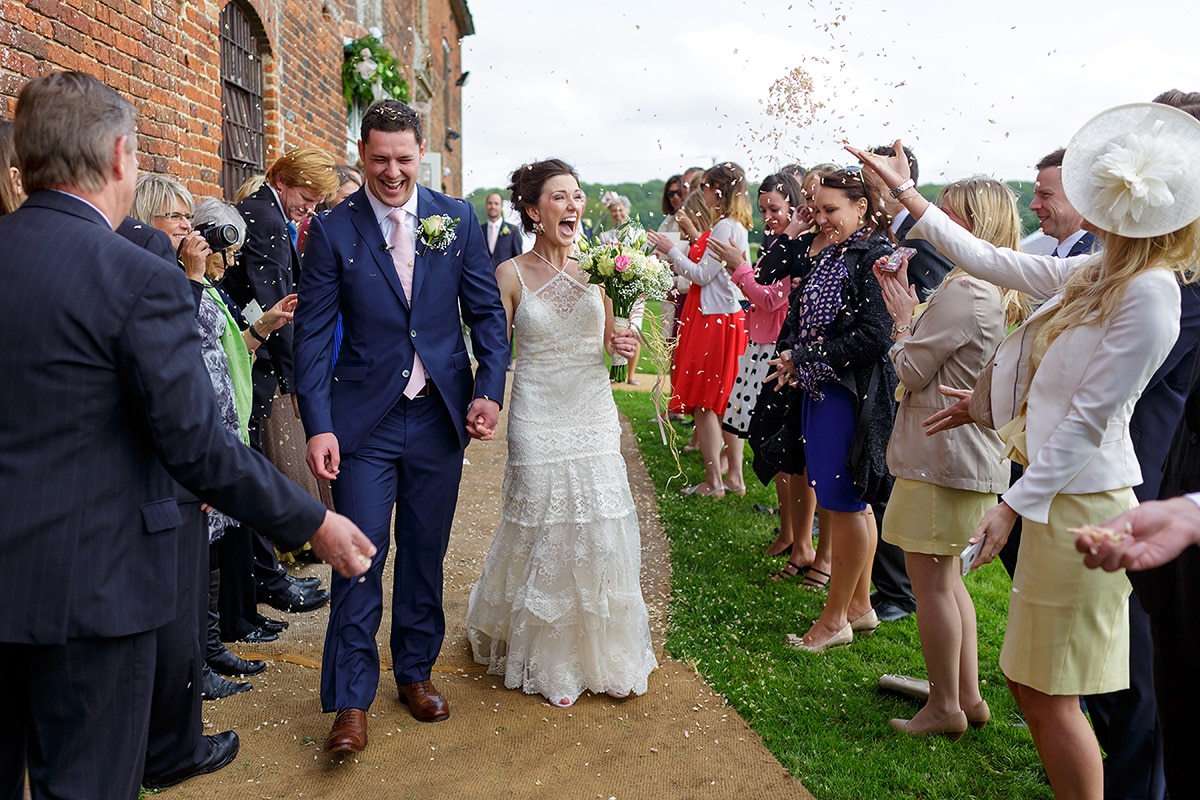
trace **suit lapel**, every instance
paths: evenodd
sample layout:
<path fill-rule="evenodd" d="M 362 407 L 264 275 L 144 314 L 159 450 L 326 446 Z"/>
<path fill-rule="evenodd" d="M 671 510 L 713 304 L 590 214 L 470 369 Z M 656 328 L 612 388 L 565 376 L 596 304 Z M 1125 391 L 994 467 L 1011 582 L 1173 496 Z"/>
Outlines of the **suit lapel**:
<path fill-rule="evenodd" d="M 366 195 L 367 189 L 365 185 L 346 201 L 351 204 L 352 213 L 351 217 L 353 225 L 381 273 L 400 301 L 406 308 L 410 308 L 399 280 L 395 265 L 370 202 Z"/>
<path fill-rule="evenodd" d="M 414 235 L 413 239 L 415 256 L 414 271 L 412 294 L 414 305 L 420 293 L 425 276 L 430 267 L 430 261 L 437 257 L 437 251 L 432 251 L 422 240 L 420 220 L 438 212 L 433 207 L 433 194 L 423 186 L 418 185 L 417 221 L 414 227 Z"/>

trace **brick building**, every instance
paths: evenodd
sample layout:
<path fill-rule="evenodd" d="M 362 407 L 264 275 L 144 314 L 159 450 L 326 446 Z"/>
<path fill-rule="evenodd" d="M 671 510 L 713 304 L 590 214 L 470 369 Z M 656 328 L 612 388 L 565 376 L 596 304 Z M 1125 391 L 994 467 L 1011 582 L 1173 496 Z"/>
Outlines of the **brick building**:
<path fill-rule="evenodd" d="M 398 61 L 426 124 L 427 166 L 420 182 L 458 196 L 462 191 L 461 149 L 456 146 L 461 130 L 461 38 L 475 32 L 466 0 L 0 0 L 0 112 L 11 118 L 20 89 L 28 79 L 57 70 L 82 70 L 102 79 L 132 101 L 139 111 L 139 159 L 142 170 L 169 173 L 196 195 L 232 197 L 243 177 L 264 171 L 279 153 L 301 146 L 321 146 L 340 160 L 353 163 L 356 134 L 350 132 L 342 79 L 344 43 L 378 29 L 385 47 Z"/>

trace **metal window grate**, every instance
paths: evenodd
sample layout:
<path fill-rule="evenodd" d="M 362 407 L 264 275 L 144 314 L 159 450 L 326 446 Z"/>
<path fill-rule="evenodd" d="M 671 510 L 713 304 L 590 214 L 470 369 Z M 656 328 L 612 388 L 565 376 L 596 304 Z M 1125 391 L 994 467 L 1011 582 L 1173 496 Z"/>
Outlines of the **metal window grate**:
<path fill-rule="evenodd" d="M 264 172 L 263 49 L 260 37 L 256 34 L 250 14 L 238 0 L 231 0 L 221 12 L 220 21 L 223 137 L 221 150 L 222 162 L 222 188 L 226 199 L 232 201 L 238 189 L 246 179 Z"/>

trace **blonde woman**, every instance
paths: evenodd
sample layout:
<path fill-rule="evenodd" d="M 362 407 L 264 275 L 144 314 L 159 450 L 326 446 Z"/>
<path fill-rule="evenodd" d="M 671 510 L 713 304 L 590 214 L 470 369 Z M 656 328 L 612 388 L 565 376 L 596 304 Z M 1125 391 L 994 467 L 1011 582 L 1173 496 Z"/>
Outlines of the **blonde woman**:
<path fill-rule="evenodd" d="M 999 346 L 991 379 L 990 412 L 1013 459 L 1027 464 L 1024 474 L 984 516 L 971 540 L 982 542 L 977 565 L 994 559 L 1020 515 L 1023 529 L 1000 666 L 1025 717 L 1056 797 L 1098 799 L 1103 795 L 1103 771 L 1099 744 L 1079 706 L 1078 695 L 1118 690 L 1128 686 L 1128 582 L 1123 573 L 1091 572 L 1079 561 L 1069 529 L 1110 519 L 1136 504 L 1131 487 L 1142 481 L 1127 426 L 1134 404 L 1179 335 L 1180 292 L 1176 272 L 1194 281 L 1200 238 L 1200 123 L 1184 112 L 1157 104 L 1128 104 L 1100 114 L 1076 133 L 1064 157 L 1062 180 L 1067 199 L 1105 243 L 1102 252 L 1065 260 L 995 247 L 967 233 L 913 190 L 906 161 L 847 148 L 881 179 L 918 221 L 909 236 L 922 236 L 972 275 L 1049 300 Z M 956 407 L 930 418 L 932 432 L 955 425 Z"/>
<path fill-rule="evenodd" d="M 917 604 L 917 623 L 929 680 L 929 701 L 911 720 L 893 719 L 892 726 L 915 736 L 943 734 L 955 740 L 970 726 L 983 727 L 991 715 L 979 691 L 975 608 L 961 576 L 959 556 L 982 517 L 1008 485 L 1008 465 L 1001 459 L 1002 443 L 995 431 L 973 423 L 929 438 L 921 422 L 953 402 L 938 391 L 938 385 L 975 386 L 980 373 L 1004 337 L 1008 326 L 1022 322 L 1025 314 L 1023 299 L 955 267 L 921 307 L 914 287 L 909 287 L 906 258 L 898 272 L 883 270 L 884 260 L 875 265 L 874 273 L 895 326 L 889 357 L 901 383 L 901 396 L 887 455 L 888 466 L 896 479 L 883 520 L 883 540 L 902 548 Z M 953 222 L 996 247 L 1018 248 L 1022 229 L 1014 192 L 999 181 L 979 176 L 951 183 L 943 189 L 939 206 Z"/>
<path fill-rule="evenodd" d="M 747 344 L 743 311 L 739 302 L 741 295 L 717 255 L 708 247 L 699 262 L 692 261 L 671 238 L 650 230 L 647 238 L 671 264 L 674 271 L 695 284 L 689 294 L 699 291 L 699 316 L 689 316 L 686 304 L 680 326 L 691 324 L 692 330 L 681 334 L 681 346 L 677 349 L 671 412 L 693 413 L 705 470 L 705 481 L 684 489 L 682 493 L 723 498 L 727 488 L 721 476 L 721 452 L 726 447 L 731 491 L 746 493 L 742 470 L 742 442 L 736 435 L 722 431 L 721 420 L 726 410 L 738 369 L 738 362 Z M 749 260 L 748 229 L 754 223 L 743 169 L 727 161 L 706 170 L 701 187 L 705 201 L 717 220 L 709 237 L 731 242 L 745 260 Z"/>

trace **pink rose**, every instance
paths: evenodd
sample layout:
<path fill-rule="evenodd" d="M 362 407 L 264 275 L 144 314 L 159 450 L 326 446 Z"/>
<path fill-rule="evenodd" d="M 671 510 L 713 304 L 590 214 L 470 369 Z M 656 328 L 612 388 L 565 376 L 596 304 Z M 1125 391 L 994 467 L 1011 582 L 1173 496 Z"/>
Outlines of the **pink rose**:
<path fill-rule="evenodd" d="M 626 255 L 621 255 L 616 257 L 614 264 L 615 270 L 619 273 L 624 271 L 631 265 L 632 259 Z"/>

